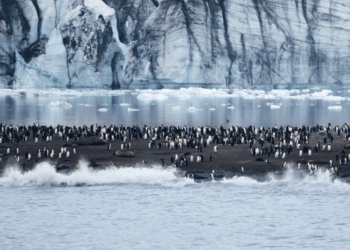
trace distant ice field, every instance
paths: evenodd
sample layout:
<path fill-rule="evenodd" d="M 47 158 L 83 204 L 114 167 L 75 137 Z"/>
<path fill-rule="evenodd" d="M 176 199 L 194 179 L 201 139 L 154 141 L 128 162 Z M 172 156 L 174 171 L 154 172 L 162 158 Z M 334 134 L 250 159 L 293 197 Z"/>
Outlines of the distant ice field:
<path fill-rule="evenodd" d="M 0 121 L 7 124 L 31 124 L 36 123 L 48 125 L 62 124 L 67 125 L 99 124 L 134 125 L 184 125 L 192 126 L 205 125 L 233 125 L 244 126 L 253 125 L 257 126 L 290 125 L 296 126 L 305 125 L 325 125 L 329 122 L 340 125 L 349 121 L 347 117 L 350 113 L 350 93 L 347 89 L 341 90 L 304 89 L 300 90 L 277 90 L 231 89 L 182 88 L 177 90 L 168 89 L 156 90 L 126 90 L 94 89 L 42 89 L 38 90 L 28 89 L 14 90 L 2 89 L 0 93 Z"/>

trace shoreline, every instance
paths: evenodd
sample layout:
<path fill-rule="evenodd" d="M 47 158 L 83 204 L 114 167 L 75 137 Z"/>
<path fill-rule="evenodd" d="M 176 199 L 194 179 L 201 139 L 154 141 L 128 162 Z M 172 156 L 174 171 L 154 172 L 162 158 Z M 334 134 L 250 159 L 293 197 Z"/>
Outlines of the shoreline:
<path fill-rule="evenodd" d="M 25 172 L 32 170 L 38 163 L 50 161 L 56 168 L 57 172 L 68 174 L 76 169 L 79 161 L 84 160 L 88 162 L 88 166 L 94 169 L 103 169 L 113 165 L 117 167 L 150 166 L 154 165 L 169 166 L 175 166 L 182 175 L 199 181 L 203 180 L 229 178 L 236 176 L 252 176 L 263 177 L 270 173 L 282 173 L 285 169 L 287 164 L 294 164 L 294 168 L 298 168 L 309 174 L 319 168 L 334 171 L 334 176 L 346 178 L 350 173 L 349 161 L 350 155 L 350 145 L 346 139 L 349 133 L 347 125 L 332 127 L 310 127 L 296 128 L 288 127 L 258 128 L 250 127 L 246 128 L 238 127 L 219 128 L 201 127 L 196 128 L 176 127 L 104 127 L 67 127 L 61 126 L 55 127 L 35 126 L 11 127 L 0 124 L 0 137 L 2 141 L 0 145 L 0 177 L 8 166 L 18 166 Z M 43 150 L 48 150 L 46 158 Z M 120 149 L 123 143 L 125 149 Z M 39 158 L 39 148 L 42 154 Z M 299 156 L 301 150 L 303 155 Z"/>

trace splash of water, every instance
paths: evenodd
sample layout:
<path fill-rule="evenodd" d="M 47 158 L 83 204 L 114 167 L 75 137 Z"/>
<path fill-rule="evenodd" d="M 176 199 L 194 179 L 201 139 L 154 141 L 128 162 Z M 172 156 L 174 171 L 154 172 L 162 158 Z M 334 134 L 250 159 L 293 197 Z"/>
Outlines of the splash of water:
<path fill-rule="evenodd" d="M 68 175 L 56 172 L 55 167 L 47 162 L 38 164 L 32 171 L 23 173 L 16 167 L 9 168 L 0 179 L 0 186 L 66 186 L 97 185 L 119 184 L 123 183 L 126 184 L 131 183 L 140 184 L 182 186 L 192 182 L 188 179 L 185 179 L 176 177 L 176 168 L 165 169 L 157 166 L 151 168 L 131 167 L 118 168 L 113 166 L 104 170 L 100 170 L 96 171 L 89 168 L 87 162 L 80 162 L 78 165 L 77 170 Z"/>
<path fill-rule="evenodd" d="M 178 186 L 182 187 L 190 184 L 194 184 L 194 180 L 187 178 L 181 178 L 175 168 L 170 168 L 166 169 L 159 166 L 153 166 L 152 168 L 140 167 L 119 167 L 112 166 L 104 170 L 94 170 L 88 167 L 87 163 L 83 161 L 78 164 L 76 170 L 69 175 L 56 172 L 54 165 L 47 162 L 40 163 L 31 171 L 23 173 L 19 170 L 18 166 L 13 166 L 8 168 L 0 179 L 0 186 L 8 187 L 25 186 L 80 186 L 85 185 L 89 186 L 102 185 L 125 184 L 142 184 L 168 186 Z M 288 165 L 281 176 L 271 172 L 263 182 L 247 176 L 238 176 L 220 181 L 221 182 L 212 180 L 211 183 L 220 183 L 238 186 L 280 185 L 289 186 L 293 189 L 298 188 L 305 189 L 317 186 L 336 186 L 350 190 L 350 185 L 339 179 L 334 179 L 334 174 L 327 170 L 318 170 L 312 175 L 304 171 L 298 170 L 292 165 Z"/>

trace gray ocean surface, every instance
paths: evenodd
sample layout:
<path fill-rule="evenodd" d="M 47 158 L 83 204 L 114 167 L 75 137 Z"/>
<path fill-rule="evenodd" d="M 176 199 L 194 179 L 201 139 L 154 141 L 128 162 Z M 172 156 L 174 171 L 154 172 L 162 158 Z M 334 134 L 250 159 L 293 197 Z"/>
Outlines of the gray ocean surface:
<path fill-rule="evenodd" d="M 85 163 L 81 162 L 78 170 L 70 175 L 58 174 L 49 163 L 39 164 L 33 171 L 23 174 L 14 166 L 8 166 L 0 181 L 0 249 L 225 249 L 348 249 L 350 228 L 349 200 L 350 188 L 349 184 L 333 178 L 329 172 L 318 171 L 314 176 L 300 173 L 293 165 L 287 168 L 282 176 L 270 174 L 263 183 L 249 177 L 236 177 L 230 180 L 195 183 L 190 179 L 177 177 L 175 168 L 163 169 L 157 166 L 150 168 L 125 168 L 115 166 L 103 171 L 94 172 L 88 169 Z M 224 90 L 183 89 L 179 91 L 164 90 L 158 91 L 95 91 L 71 90 L 3 91 L 0 95 L 0 122 L 8 124 L 28 124 L 36 123 L 48 125 L 64 124 L 69 125 L 93 124 L 140 125 L 185 125 L 189 126 L 206 125 L 253 125 L 257 126 L 290 125 L 342 124 L 349 121 L 350 99 L 348 90 L 327 91 L 317 90 L 287 91 L 274 91 L 270 92 L 247 90 L 231 92 Z"/>

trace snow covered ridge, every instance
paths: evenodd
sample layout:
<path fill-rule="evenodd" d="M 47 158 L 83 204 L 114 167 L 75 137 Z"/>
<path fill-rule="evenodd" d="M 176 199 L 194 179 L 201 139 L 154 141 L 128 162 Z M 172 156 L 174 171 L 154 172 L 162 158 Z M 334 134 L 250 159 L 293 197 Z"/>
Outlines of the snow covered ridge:
<path fill-rule="evenodd" d="M 350 11 L 350 2 L 346 0 L 320 0 L 316 1 L 286 0 L 263 0 L 257 1 L 225 0 L 215 1 L 193 0 L 189 1 L 153 0 L 7 0 L 0 4 L 0 11 L 7 14 L 0 23 L 1 47 L 0 87 L 12 86 L 18 88 L 68 87 L 121 88 L 131 88 L 141 81 L 150 88 L 162 87 L 162 82 L 167 81 L 184 87 L 211 84 L 223 87 L 228 85 L 246 87 L 263 84 L 284 84 L 293 85 L 305 83 L 325 85 L 330 84 L 350 84 L 350 68 L 348 52 L 350 29 L 350 20 L 347 15 Z"/>

